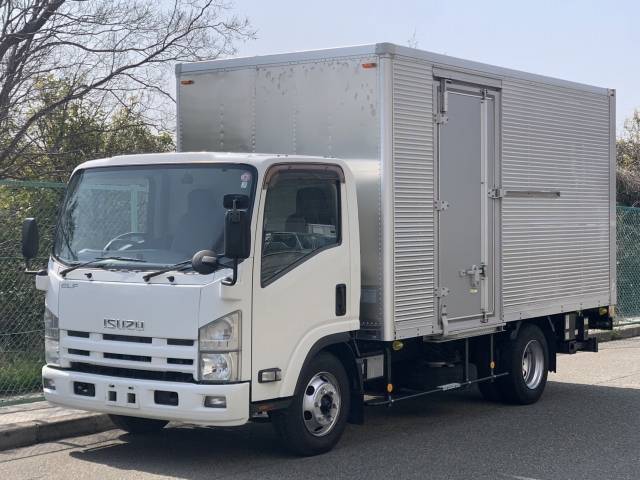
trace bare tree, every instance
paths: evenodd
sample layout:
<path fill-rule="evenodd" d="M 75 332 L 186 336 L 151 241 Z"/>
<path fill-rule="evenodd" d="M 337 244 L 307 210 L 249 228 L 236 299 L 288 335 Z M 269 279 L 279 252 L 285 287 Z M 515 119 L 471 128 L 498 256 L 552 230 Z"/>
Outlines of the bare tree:
<path fill-rule="evenodd" d="M 233 54 L 237 42 L 254 36 L 247 19 L 233 15 L 231 4 L 224 0 L 175 0 L 171 3 L 154 0 L 0 0 L 0 177 L 20 177 L 21 161 L 27 152 L 37 151 L 39 141 L 34 124 L 73 101 L 92 96 L 96 102 L 125 105 L 132 96 L 147 103 L 150 121 L 161 121 L 165 116 L 153 112 L 162 106 L 168 111 L 167 102 L 173 100 L 167 77 L 172 74 L 173 62 L 210 59 Z M 68 88 L 61 94 L 57 91 L 53 102 L 44 104 L 32 102 L 34 91 L 43 87 L 51 77 L 64 79 Z"/>
<path fill-rule="evenodd" d="M 617 141 L 617 200 L 620 205 L 636 206 L 640 205 L 640 110 L 636 110 L 632 116 L 625 121 L 623 131 Z"/>
<path fill-rule="evenodd" d="M 407 41 L 407 46 L 411 48 L 416 48 L 416 50 L 419 46 L 419 43 L 417 37 L 417 31 L 415 28 L 412 34 Z"/>

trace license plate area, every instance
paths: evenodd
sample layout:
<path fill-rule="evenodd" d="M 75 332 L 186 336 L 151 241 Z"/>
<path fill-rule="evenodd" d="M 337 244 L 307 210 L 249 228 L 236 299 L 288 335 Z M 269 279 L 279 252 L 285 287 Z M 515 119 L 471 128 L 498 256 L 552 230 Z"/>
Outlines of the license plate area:
<path fill-rule="evenodd" d="M 129 408 L 139 408 L 139 393 L 136 387 L 122 384 L 108 384 L 106 391 L 106 404 L 111 405 Z"/>

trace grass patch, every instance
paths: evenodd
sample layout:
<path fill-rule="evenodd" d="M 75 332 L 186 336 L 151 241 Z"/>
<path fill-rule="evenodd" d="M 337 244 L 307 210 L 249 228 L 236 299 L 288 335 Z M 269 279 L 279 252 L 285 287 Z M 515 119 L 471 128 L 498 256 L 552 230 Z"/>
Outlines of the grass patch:
<path fill-rule="evenodd" d="M 44 363 L 39 354 L 37 355 L 21 355 L 22 358 L 6 358 L 6 354 L 0 363 L 0 397 L 9 397 L 15 395 L 21 395 L 39 391 L 41 388 L 41 369 Z"/>

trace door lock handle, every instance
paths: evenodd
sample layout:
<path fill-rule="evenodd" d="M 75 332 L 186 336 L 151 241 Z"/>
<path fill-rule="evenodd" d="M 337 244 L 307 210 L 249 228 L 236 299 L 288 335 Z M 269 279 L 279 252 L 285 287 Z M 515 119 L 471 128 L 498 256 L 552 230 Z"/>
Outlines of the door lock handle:
<path fill-rule="evenodd" d="M 480 283 L 480 281 L 486 277 L 485 269 L 485 265 L 481 264 L 480 266 L 476 265 L 472 265 L 469 269 L 465 270 L 460 270 L 458 274 L 462 277 L 469 276 L 470 278 L 472 288 L 477 289 Z"/>
<path fill-rule="evenodd" d="M 336 316 L 342 316 L 346 315 L 347 309 L 347 297 L 346 284 L 337 284 L 336 287 L 335 310 Z"/>

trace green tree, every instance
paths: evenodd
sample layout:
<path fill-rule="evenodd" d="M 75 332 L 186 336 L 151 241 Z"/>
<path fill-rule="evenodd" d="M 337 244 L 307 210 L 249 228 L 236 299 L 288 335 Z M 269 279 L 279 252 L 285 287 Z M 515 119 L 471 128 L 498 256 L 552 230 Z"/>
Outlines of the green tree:
<path fill-rule="evenodd" d="M 31 130 L 36 141 L 27 149 L 22 152 L 22 162 L 21 178 L 26 179 L 41 179 L 65 182 L 74 168 L 85 160 L 123 154 L 158 152 L 170 151 L 175 147 L 170 132 L 160 132 L 148 124 L 144 115 L 144 106 L 133 97 L 127 98 L 114 110 L 108 110 L 103 102 L 95 101 L 95 97 L 85 97 L 68 102 L 34 123 Z M 72 87 L 69 81 L 49 76 L 37 82 L 30 107 L 34 111 L 40 110 L 66 96 Z"/>

